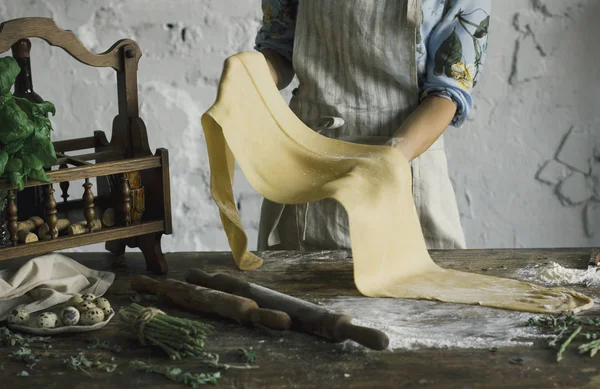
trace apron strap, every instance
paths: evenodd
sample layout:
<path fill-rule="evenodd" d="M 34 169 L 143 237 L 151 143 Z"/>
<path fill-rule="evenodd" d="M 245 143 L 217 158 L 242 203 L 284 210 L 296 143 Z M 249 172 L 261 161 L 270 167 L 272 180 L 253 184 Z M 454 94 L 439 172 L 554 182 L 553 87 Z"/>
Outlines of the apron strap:
<path fill-rule="evenodd" d="M 414 27 L 419 27 L 422 23 L 422 13 L 421 0 L 408 0 L 407 5 L 407 21 Z"/>

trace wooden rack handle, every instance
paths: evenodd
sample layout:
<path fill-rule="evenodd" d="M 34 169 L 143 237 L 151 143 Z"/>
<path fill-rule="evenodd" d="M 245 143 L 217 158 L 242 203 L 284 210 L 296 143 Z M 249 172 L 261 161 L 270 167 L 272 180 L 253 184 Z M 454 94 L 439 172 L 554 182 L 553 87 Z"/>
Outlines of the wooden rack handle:
<path fill-rule="evenodd" d="M 111 67 L 119 71 L 124 71 L 124 63 L 121 59 L 121 48 L 128 46 L 133 46 L 132 50 L 128 47 L 125 54 L 130 58 L 136 57 L 136 63 L 141 56 L 141 50 L 135 41 L 128 39 L 119 40 L 105 52 L 100 54 L 96 54 L 89 51 L 71 30 L 64 30 L 57 26 L 54 20 L 50 18 L 38 17 L 28 17 L 10 20 L 0 24 L 0 54 L 6 52 L 17 42 L 23 39 L 30 38 L 39 38 L 45 41 L 52 46 L 60 47 L 77 60 L 82 63 L 95 67 Z"/>

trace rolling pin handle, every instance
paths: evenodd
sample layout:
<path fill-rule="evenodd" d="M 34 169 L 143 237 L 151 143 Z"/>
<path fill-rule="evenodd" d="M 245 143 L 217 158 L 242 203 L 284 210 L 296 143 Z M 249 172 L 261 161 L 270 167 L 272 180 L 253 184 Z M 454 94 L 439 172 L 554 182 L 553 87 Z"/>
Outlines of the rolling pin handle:
<path fill-rule="evenodd" d="M 237 294 L 243 291 L 249 291 L 250 285 L 247 281 L 225 274 L 218 273 L 220 274 L 211 275 L 199 269 L 188 269 L 185 275 L 186 282 L 205 287 L 212 288 L 231 293 Z"/>
<path fill-rule="evenodd" d="M 260 308 L 250 311 L 249 318 L 252 323 L 262 325 L 271 329 L 276 330 L 289 330 L 292 324 L 292 320 L 287 313 L 280 311 Z"/>
<path fill-rule="evenodd" d="M 184 276 L 185 281 L 192 284 L 205 287 L 212 288 L 214 284 L 213 276 L 199 269 L 192 268 L 187 270 Z"/>
<path fill-rule="evenodd" d="M 136 292 L 142 294 L 146 294 L 155 295 L 159 289 L 159 282 L 149 277 L 141 275 L 133 277 L 131 281 L 131 288 Z"/>
<path fill-rule="evenodd" d="M 336 333 L 336 338 L 343 340 L 350 339 L 370 349 L 377 350 L 383 350 L 387 348 L 389 344 L 389 339 L 387 335 L 381 331 L 367 327 L 357 326 L 348 321 L 344 321 L 339 324 Z"/>

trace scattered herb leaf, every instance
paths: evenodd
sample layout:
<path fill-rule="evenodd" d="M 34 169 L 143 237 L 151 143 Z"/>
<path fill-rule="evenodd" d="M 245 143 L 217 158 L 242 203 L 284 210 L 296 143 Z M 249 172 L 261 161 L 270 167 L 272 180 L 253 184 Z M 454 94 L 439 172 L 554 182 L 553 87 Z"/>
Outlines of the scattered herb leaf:
<path fill-rule="evenodd" d="M 220 372 L 195 374 L 188 372 L 183 372 L 180 368 L 174 367 L 165 367 L 147 364 L 141 361 L 131 361 L 129 366 L 134 369 L 148 373 L 154 373 L 162 375 L 168 379 L 180 383 L 182 383 L 190 387 L 195 388 L 207 384 L 217 384 L 218 379 L 221 378 Z"/>
<path fill-rule="evenodd" d="M 553 333 L 552 337 L 548 342 L 548 346 L 552 348 L 558 348 L 557 355 L 557 362 L 561 361 L 566 350 L 573 343 L 580 343 L 577 350 L 581 354 L 589 354 L 591 358 L 596 355 L 600 349 L 600 317 L 578 319 L 573 313 L 563 313 L 561 314 L 547 315 L 530 318 L 524 325 L 531 327 L 537 327 Z"/>
<path fill-rule="evenodd" d="M 109 343 L 111 342 L 106 341 L 100 342 L 100 339 L 96 337 L 89 340 L 90 344 L 87 348 L 91 350 L 96 349 L 104 349 L 113 352 L 118 353 L 122 351 L 122 347 L 118 345 L 113 345 Z"/>
<path fill-rule="evenodd" d="M 26 371 L 24 370 L 22 371 L 16 374 L 18 375 L 16 376 L 25 377 L 29 376 L 29 373 Z"/>
<path fill-rule="evenodd" d="M 250 347 L 247 349 L 240 348 L 239 351 L 241 354 L 241 360 L 244 362 L 251 363 L 255 363 L 256 361 L 256 355 L 252 347 Z"/>
<path fill-rule="evenodd" d="M 92 377 L 88 370 L 92 368 L 100 369 L 108 372 L 112 372 L 116 369 L 118 365 L 113 363 L 106 363 L 96 360 L 92 361 L 87 358 L 83 352 L 81 352 L 75 356 L 71 356 L 68 358 L 63 360 L 63 363 L 68 367 L 73 370 L 78 370 L 82 372 L 91 377 Z M 111 358 L 111 362 L 115 359 Z"/>

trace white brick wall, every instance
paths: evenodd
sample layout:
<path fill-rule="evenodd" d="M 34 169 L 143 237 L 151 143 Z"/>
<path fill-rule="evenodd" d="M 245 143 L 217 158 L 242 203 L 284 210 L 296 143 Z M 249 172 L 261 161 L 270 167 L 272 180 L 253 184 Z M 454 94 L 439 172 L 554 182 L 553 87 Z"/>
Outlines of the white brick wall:
<path fill-rule="evenodd" d="M 483 78 L 476 90 L 474 115 L 462 129 L 451 128 L 447 133 L 449 162 L 468 242 L 471 247 L 530 247 L 591 246 L 600 242 L 600 162 L 591 157 L 600 153 L 598 137 L 600 91 L 598 87 L 600 51 L 598 47 L 600 4 L 597 0 L 495 0 L 488 56 Z M 53 17 L 61 27 L 73 30 L 92 51 L 102 52 L 120 38 L 134 38 L 143 49 L 139 77 L 141 113 L 147 125 L 152 148 L 167 147 L 171 155 L 173 210 L 175 234 L 162 240 L 166 251 L 228 249 L 217 211 L 211 200 L 208 188 L 209 171 L 203 133 L 198 117 L 213 103 L 223 61 L 228 55 L 251 49 L 261 16 L 260 0 L 1 0 L 0 20 L 29 16 Z M 96 70 L 77 63 L 61 51 L 34 39 L 33 64 L 35 89 L 57 105 L 57 115 L 53 120 L 56 140 L 90 135 L 95 129 L 110 133 L 112 119 L 116 113 L 116 94 L 114 74 L 111 70 Z M 256 240 L 260 198 L 239 174 L 235 190 L 252 247 Z M 587 148 L 574 156 L 590 164 L 590 171 L 578 173 L 556 154 L 577 141 L 567 136 L 573 126 L 583 130 Z M 554 170 L 540 171 L 547 163 Z M 544 177 L 554 175 L 550 185 Z"/>

